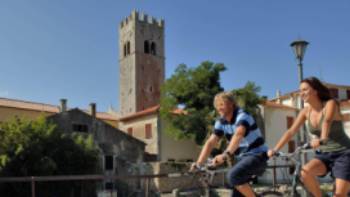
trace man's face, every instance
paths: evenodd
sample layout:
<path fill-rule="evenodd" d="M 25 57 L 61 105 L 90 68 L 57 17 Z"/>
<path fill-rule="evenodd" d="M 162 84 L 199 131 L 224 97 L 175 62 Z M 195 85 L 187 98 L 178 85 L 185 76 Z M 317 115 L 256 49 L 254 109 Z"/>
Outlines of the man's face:
<path fill-rule="evenodd" d="M 233 103 L 229 101 L 222 99 L 218 99 L 217 103 L 216 104 L 216 109 L 218 113 L 219 113 L 221 117 L 224 117 L 230 114 L 232 114 L 233 110 Z"/>

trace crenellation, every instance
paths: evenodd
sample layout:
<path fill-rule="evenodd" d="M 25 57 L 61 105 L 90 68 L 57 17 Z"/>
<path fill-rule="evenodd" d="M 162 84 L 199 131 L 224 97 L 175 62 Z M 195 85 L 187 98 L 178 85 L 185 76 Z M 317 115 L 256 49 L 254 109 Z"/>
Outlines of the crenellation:
<path fill-rule="evenodd" d="M 135 21 L 139 19 L 139 13 L 135 10 L 133 10 L 131 14 L 131 15 L 132 20 L 136 20 Z"/>
<path fill-rule="evenodd" d="M 126 27 L 125 26 L 132 21 L 144 22 L 145 23 L 157 25 L 158 27 L 163 28 L 164 26 L 164 19 L 158 19 L 154 17 L 148 15 L 142 12 L 141 13 L 137 12 L 139 11 L 133 10 L 131 14 L 127 17 L 123 19 L 120 23 L 120 28 Z"/>
<path fill-rule="evenodd" d="M 163 28 L 165 24 L 164 19 L 160 19 L 156 22 L 159 22 L 157 23 L 159 27 Z"/>

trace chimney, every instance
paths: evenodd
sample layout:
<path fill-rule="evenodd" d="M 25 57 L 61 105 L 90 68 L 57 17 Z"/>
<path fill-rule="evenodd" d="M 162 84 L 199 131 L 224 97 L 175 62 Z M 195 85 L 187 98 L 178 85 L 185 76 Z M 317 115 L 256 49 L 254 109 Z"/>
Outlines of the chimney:
<path fill-rule="evenodd" d="M 67 111 L 67 99 L 62 98 L 61 100 L 60 98 L 60 112 L 64 112 Z"/>
<path fill-rule="evenodd" d="M 91 116 L 94 118 L 96 118 L 96 103 L 90 103 L 89 107 L 90 105 L 90 107 L 89 111 Z"/>
<path fill-rule="evenodd" d="M 277 101 L 280 105 L 282 102 L 280 98 L 281 96 L 281 91 L 278 89 L 277 88 L 276 95 Z"/>

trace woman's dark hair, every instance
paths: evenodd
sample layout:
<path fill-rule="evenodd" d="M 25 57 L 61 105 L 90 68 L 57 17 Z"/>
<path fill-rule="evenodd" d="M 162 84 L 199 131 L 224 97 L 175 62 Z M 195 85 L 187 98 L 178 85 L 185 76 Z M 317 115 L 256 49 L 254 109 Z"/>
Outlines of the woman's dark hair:
<path fill-rule="evenodd" d="M 317 94 L 321 101 L 327 101 L 331 99 L 332 99 L 332 97 L 328 88 L 324 85 L 322 83 L 318 78 L 314 77 L 309 77 L 302 80 L 301 83 L 306 83 L 310 85 L 313 89 L 317 91 Z"/>

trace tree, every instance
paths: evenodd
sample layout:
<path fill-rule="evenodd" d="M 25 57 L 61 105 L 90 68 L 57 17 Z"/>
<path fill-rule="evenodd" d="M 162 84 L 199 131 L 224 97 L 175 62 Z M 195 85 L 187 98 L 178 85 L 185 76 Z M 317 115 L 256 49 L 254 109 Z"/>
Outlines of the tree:
<path fill-rule="evenodd" d="M 194 139 L 198 144 L 202 144 L 209 131 L 211 131 L 211 126 L 214 120 L 214 114 L 213 99 L 215 95 L 224 89 L 220 85 L 220 73 L 226 69 L 223 64 L 206 61 L 201 63 L 197 68 L 189 68 L 184 64 L 180 64 L 175 71 L 175 73 L 166 81 L 162 87 L 161 106 L 160 110 L 162 118 L 164 119 L 166 123 L 165 127 L 167 131 L 177 139 L 188 138 Z M 183 113 L 175 113 L 175 110 L 180 108 Z"/>
<path fill-rule="evenodd" d="M 251 114 L 255 117 L 257 116 L 258 105 L 264 100 L 265 100 L 265 97 L 259 95 L 261 88 L 254 83 L 255 82 L 248 81 L 243 88 L 240 88 L 232 90 L 233 94 L 235 95 L 235 99 L 238 105 L 244 109 L 247 112 Z"/>
<path fill-rule="evenodd" d="M 16 118 L 8 122 L 5 122 L 0 125 L 0 176 L 6 177 L 21 176 L 36 176 L 59 175 L 86 174 L 92 174 L 98 172 L 99 168 L 98 161 L 98 150 L 94 144 L 92 136 L 70 135 L 57 130 L 54 124 L 47 122 L 43 116 L 34 121 Z M 39 196 L 50 196 L 54 195 L 65 196 L 69 196 L 73 195 L 78 196 L 80 191 L 74 188 L 84 187 L 84 185 L 70 182 L 48 183 L 43 182 L 36 185 L 36 190 Z M 11 183 L 6 184 L 1 184 L 0 189 L 1 196 L 27 196 L 30 192 L 30 185 L 27 183 Z M 85 187 L 91 189 L 91 183 L 87 183 Z"/>

